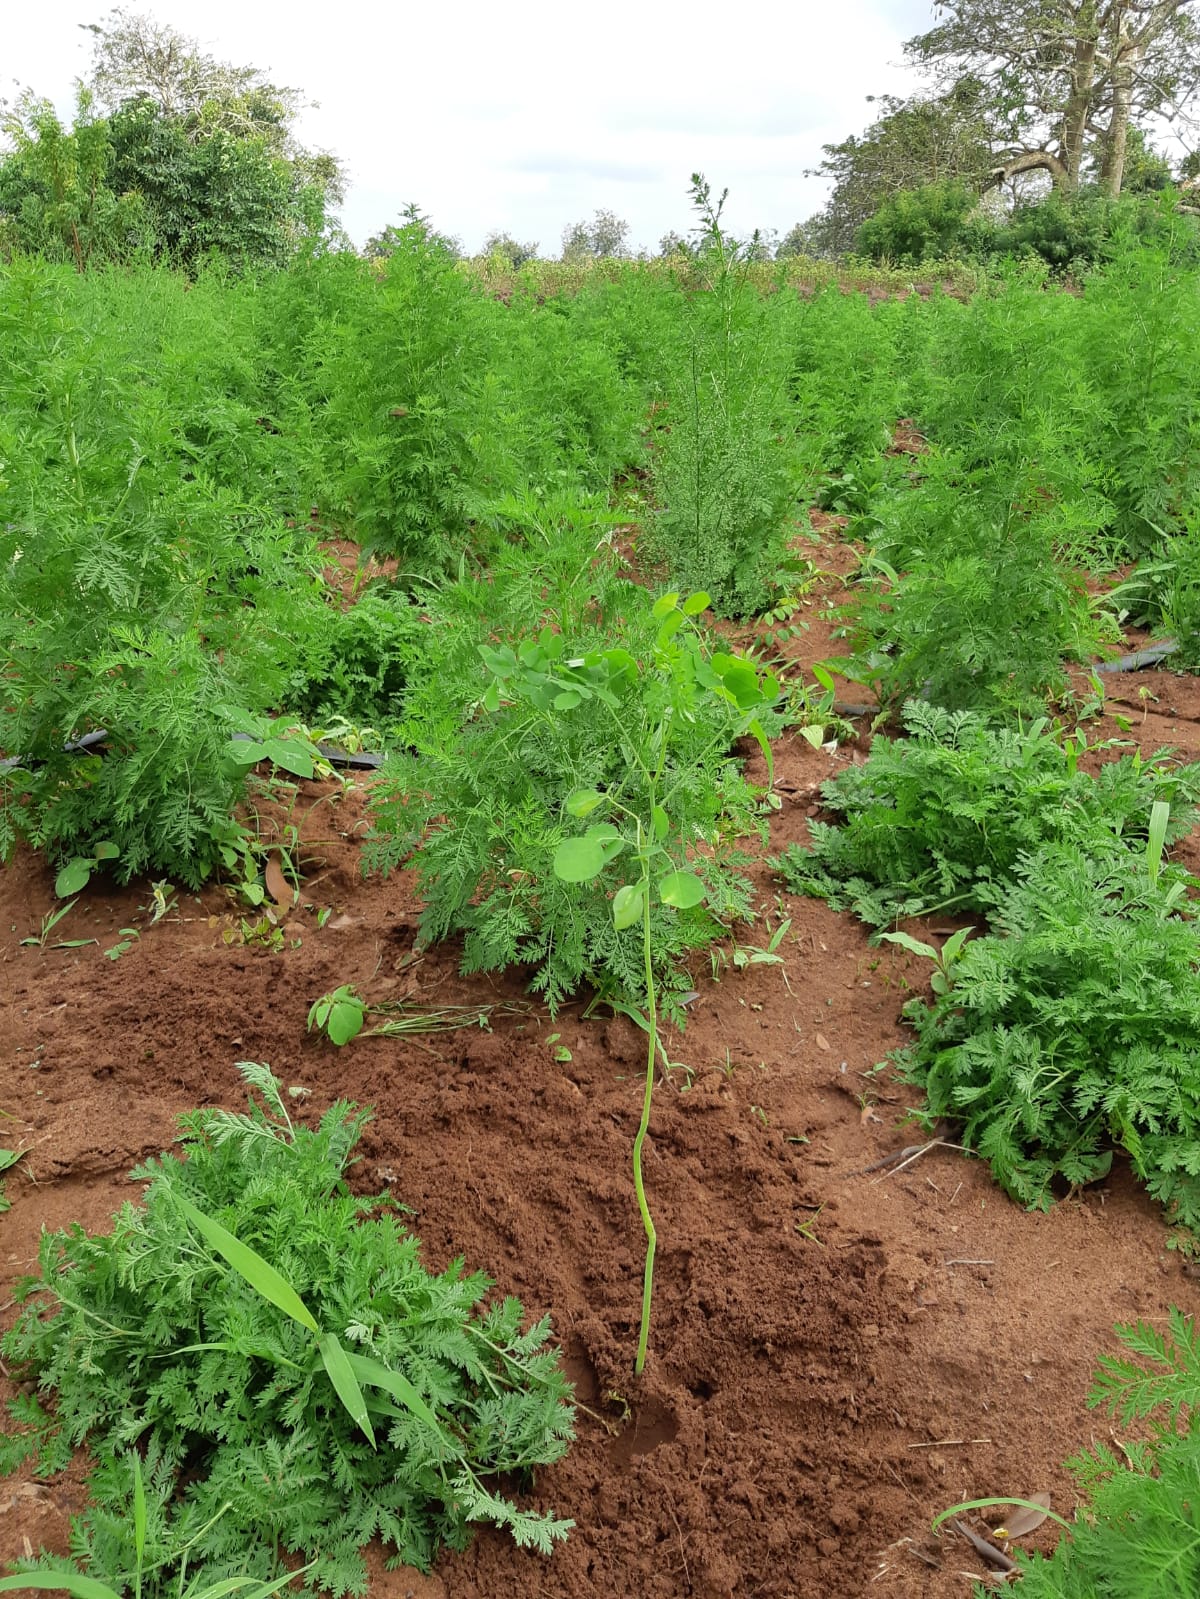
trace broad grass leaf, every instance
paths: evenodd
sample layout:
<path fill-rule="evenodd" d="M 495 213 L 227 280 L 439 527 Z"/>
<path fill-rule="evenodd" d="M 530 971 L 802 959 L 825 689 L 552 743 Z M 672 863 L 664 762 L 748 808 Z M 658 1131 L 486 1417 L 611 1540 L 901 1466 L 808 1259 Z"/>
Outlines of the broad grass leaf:
<path fill-rule="evenodd" d="M 328 1332 L 319 1337 L 318 1348 L 322 1362 L 333 1386 L 347 1412 L 375 1448 L 375 1438 L 370 1423 L 364 1398 L 347 1353 L 334 1333 Z"/>
<path fill-rule="evenodd" d="M 439 1431 L 443 1430 L 437 1416 L 415 1387 L 406 1377 L 368 1356 L 346 1351 L 346 1358 L 352 1372 L 360 1383 L 386 1391 L 420 1420 L 430 1427 Z"/>
<path fill-rule="evenodd" d="M 121 1599 L 121 1595 L 104 1583 L 77 1572 L 46 1570 L 41 1570 L 0 1578 L 0 1593 L 36 1590 L 66 1592 L 78 1599 Z"/>
<path fill-rule="evenodd" d="M 219 1223 L 204 1214 L 182 1195 L 177 1195 L 177 1201 L 187 1218 L 206 1241 L 264 1298 L 312 1333 L 319 1336 L 320 1330 L 315 1320 L 296 1291 L 279 1272 L 252 1249 L 239 1240 Z"/>

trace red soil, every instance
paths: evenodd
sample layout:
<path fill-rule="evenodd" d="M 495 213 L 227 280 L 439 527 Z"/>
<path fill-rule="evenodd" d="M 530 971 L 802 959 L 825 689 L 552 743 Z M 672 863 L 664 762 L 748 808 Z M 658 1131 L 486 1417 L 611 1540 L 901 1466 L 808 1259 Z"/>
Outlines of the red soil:
<path fill-rule="evenodd" d="M 956 1535 L 931 1536 L 930 1518 L 959 1499 L 1047 1490 L 1068 1517 L 1075 1501 L 1062 1459 L 1110 1429 L 1084 1402 L 1097 1355 L 1114 1348 L 1113 1323 L 1200 1304 L 1158 1212 L 1119 1161 L 1109 1182 L 1045 1215 L 1023 1213 L 997 1190 L 983 1165 L 941 1146 L 902 1169 L 869 1167 L 920 1136 L 902 1125 L 910 1092 L 874 1067 L 904 1037 L 898 1010 L 927 977 L 921 963 L 890 947 L 875 950 L 854 920 L 779 893 L 764 865 L 757 878 L 761 919 L 740 941 L 763 947 L 783 916 L 792 917 L 779 964 L 697 971 L 687 1031 L 667 1044 L 678 1067 L 657 1088 L 646 1173 L 661 1240 L 650 1359 L 642 1379 L 633 1376 L 643 1246 L 629 1169 L 642 1059 L 641 1038 L 626 1021 L 541 1012 L 427 1040 L 359 1040 L 341 1051 L 304 1031 L 307 1009 L 316 996 L 349 981 L 373 999 L 478 1002 L 522 997 L 521 978 L 460 979 L 453 947 L 414 954 L 418 911 L 407 876 L 363 881 L 358 868 L 362 791 L 308 811 L 303 892 L 278 953 L 223 938 L 241 916 L 223 888 L 212 886 L 151 926 L 149 887 L 92 885 L 52 937 L 97 939 L 82 949 L 20 947 L 54 902 L 51 873 L 25 853 L 0 874 L 0 1107 L 8 1116 L 0 1142 L 29 1152 L 7 1181 L 13 1209 L 3 1217 L 3 1273 L 11 1280 L 32 1268 L 39 1230 L 76 1220 L 100 1230 L 128 1192 L 128 1168 L 171 1142 L 176 1114 L 201 1103 L 241 1104 L 238 1059 L 257 1059 L 308 1091 L 312 1117 L 341 1095 L 376 1107 L 354 1180 L 366 1191 L 390 1185 L 408 1204 L 432 1267 L 462 1253 L 537 1316 L 550 1311 L 581 1401 L 578 1442 L 563 1463 L 540 1476 L 534 1497 L 578 1524 L 548 1563 L 488 1531 L 426 1578 L 374 1568 L 373 1597 L 713 1599 L 962 1596 L 985 1567 Z M 1200 754 L 1200 691 L 1195 680 L 1151 672 L 1110 681 L 1145 749 L 1170 743 Z M 66 1516 L 83 1502 L 78 1468 L 62 1481 L 0 1485 L 0 1556 L 66 1544 Z M 815 751 L 800 737 L 781 741 L 772 849 L 804 837 L 819 783 L 864 750 Z M 815 611 L 800 654 L 829 652 L 829 627 Z M 128 925 L 142 935 L 118 961 L 103 957 Z M 1200 865 L 1195 838 L 1181 852 Z"/>

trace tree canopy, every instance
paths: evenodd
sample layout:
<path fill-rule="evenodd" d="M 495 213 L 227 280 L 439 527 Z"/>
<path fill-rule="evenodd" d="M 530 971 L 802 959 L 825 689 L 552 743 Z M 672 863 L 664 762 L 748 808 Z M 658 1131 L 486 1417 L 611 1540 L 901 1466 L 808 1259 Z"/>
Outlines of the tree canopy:
<path fill-rule="evenodd" d="M 906 43 L 906 56 L 926 77 L 926 87 L 907 100 L 886 96 L 875 102 L 882 112 L 862 134 L 823 148 L 825 157 L 815 173 L 833 178 L 833 193 L 824 211 L 785 237 L 784 246 L 837 254 L 854 248 L 864 224 L 906 192 L 962 184 L 977 197 L 994 188 L 1005 188 L 1010 204 L 1029 199 L 1031 182 L 1039 178 L 1068 200 L 1091 185 L 1113 200 L 1125 192 L 1142 193 L 1164 187 L 1171 177 L 1169 162 L 1153 147 L 1153 134 L 1165 125 L 1185 123 L 1200 86 L 1200 0 L 937 0 L 934 27 Z"/>
<path fill-rule="evenodd" d="M 73 262 L 79 268 L 147 253 L 190 267 L 213 251 L 240 262 L 274 264 L 287 257 L 300 240 L 322 234 L 330 227 L 329 208 L 343 197 L 343 173 L 335 157 L 303 148 L 293 130 L 304 101 L 298 91 L 273 85 L 257 68 L 220 62 L 202 51 L 196 41 L 140 15 L 117 9 L 104 23 L 89 25 L 95 44 L 90 75 L 79 85 L 74 125 L 64 125 L 48 102 L 26 92 L 0 121 L 10 149 L 0 157 L 0 248 L 27 250 Z"/>

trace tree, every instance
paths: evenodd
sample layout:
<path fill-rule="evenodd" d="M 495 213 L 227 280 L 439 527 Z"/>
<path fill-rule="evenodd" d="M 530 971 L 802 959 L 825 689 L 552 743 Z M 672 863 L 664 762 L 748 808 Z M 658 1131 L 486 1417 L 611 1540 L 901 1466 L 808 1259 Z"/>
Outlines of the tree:
<path fill-rule="evenodd" d="M 328 207 L 342 197 L 343 173 L 334 156 L 305 149 L 294 138 L 294 123 L 302 103 L 297 91 L 275 87 L 255 67 L 235 67 L 204 54 L 194 40 L 141 16 L 118 10 L 105 23 L 92 25 L 94 53 L 90 83 L 82 85 L 75 127 L 65 130 L 47 105 L 27 95 L 3 125 L 13 149 L 0 159 L 0 227 L 9 247 L 46 253 L 63 247 L 81 270 L 91 260 L 124 259 L 134 244 L 189 268 L 211 250 L 245 262 L 277 265 L 302 239 L 328 232 Z"/>
<path fill-rule="evenodd" d="M 608 210 L 598 209 L 590 223 L 583 221 L 571 225 L 563 231 L 562 260 L 567 261 L 594 258 L 624 257 L 628 255 L 629 224 Z"/>
<path fill-rule="evenodd" d="M 834 254 L 852 250 L 859 228 L 896 194 L 932 184 L 960 182 L 979 189 L 995 164 L 990 126 L 985 113 L 982 85 L 965 76 L 940 96 L 918 96 L 905 100 L 885 95 L 876 102 L 883 112 L 861 135 L 824 148 L 825 160 L 808 176 L 832 176 L 835 185 L 825 210 L 810 222 L 792 229 L 780 246 L 781 254 L 797 253 Z"/>
<path fill-rule="evenodd" d="M 506 261 L 515 270 L 538 257 L 539 246 L 537 241 L 520 242 L 506 232 L 499 230 L 492 230 L 484 239 L 482 253 L 487 256 L 497 256 Z"/>
<path fill-rule="evenodd" d="M 1194 0 L 938 0 L 943 19 L 934 29 L 907 42 L 906 52 L 915 63 L 931 71 L 943 88 L 968 78 L 981 87 L 984 111 L 993 129 L 997 150 L 988 181 L 995 185 L 1027 171 L 1046 171 L 1056 187 L 1069 194 L 1077 189 L 1089 161 L 1108 195 L 1120 194 L 1130 149 L 1130 129 L 1151 118 L 1179 119 L 1200 85 L 1200 37 Z"/>
<path fill-rule="evenodd" d="M 877 261 L 886 261 L 898 265 L 912 265 L 986 247 L 993 230 L 988 223 L 971 215 L 978 210 L 978 194 L 959 181 L 949 180 L 900 191 L 882 204 L 876 213 L 859 228 L 856 238 L 856 253 Z"/>
<path fill-rule="evenodd" d="M 79 91 L 74 128 L 65 128 L 50 103 L 27 93 L 0 120 L 0 128 L 12 145 L 12 153 L 0 161 L 0 246 L 8 253 L 21 250 L 72 263 L 82 272 L 93 259 L 122 260 L 146 242 L 145 215 L 139 197 L 114 191 L 105 179 L 112 159 L 108 123 L 94 116 L 89 94 Z"/>

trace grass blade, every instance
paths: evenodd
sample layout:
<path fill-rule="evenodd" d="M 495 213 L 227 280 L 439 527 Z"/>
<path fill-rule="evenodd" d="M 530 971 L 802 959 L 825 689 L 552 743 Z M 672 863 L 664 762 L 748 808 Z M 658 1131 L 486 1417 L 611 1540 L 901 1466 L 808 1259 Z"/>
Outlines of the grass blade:
<path fill-rule="evenodd" d="M 319 1338 L 318 1347 L 324 1367 L 345 1409 L 375 1448 L 375 1437 L 368 1417 L 366 1403 L 348 1355 L 335 1334 L 329 1331 Z"/>
<path fill-rule="evenodd" d="M 1151 884 L 1156 886 L 1159 877 L 1170 813 L 1170 807 L 1167 801 L 1160 800 L 1153 802 L 1148 832 L 1146 854 L 1148 871 Z"/>
<path fill-rule="evenodd" d="M 181 1194 L 177 1199 L 186 1216 L 205 1239 L 261 1296 L 315 1335 L 321 1335 L 318 1325 L 298 1294 L 282 1275 L 252 1249 L 211 1218 L 206 1216 Z"/>
<path fill-rule="evenodd" d="M 120 1595 L 105 1584 L 78 1572 L 47 1570 L 41 1570 L 0 1578 L 0 1593 L 34 1590 L 59 1591 L 73 1595 L 75 1599 L 121 1599 Z"/>
<path fill-rule="evenodd" d="M 440 1433 L 444 1431 L 436 1415 L 411 1382 L 404 1376 L 370 1357 L 357 1354 L 348 1354 L 346 1358 L 352 1371 L 361 1383 L 388 1391 L 408 1410 L 427 1425 Z"/>

